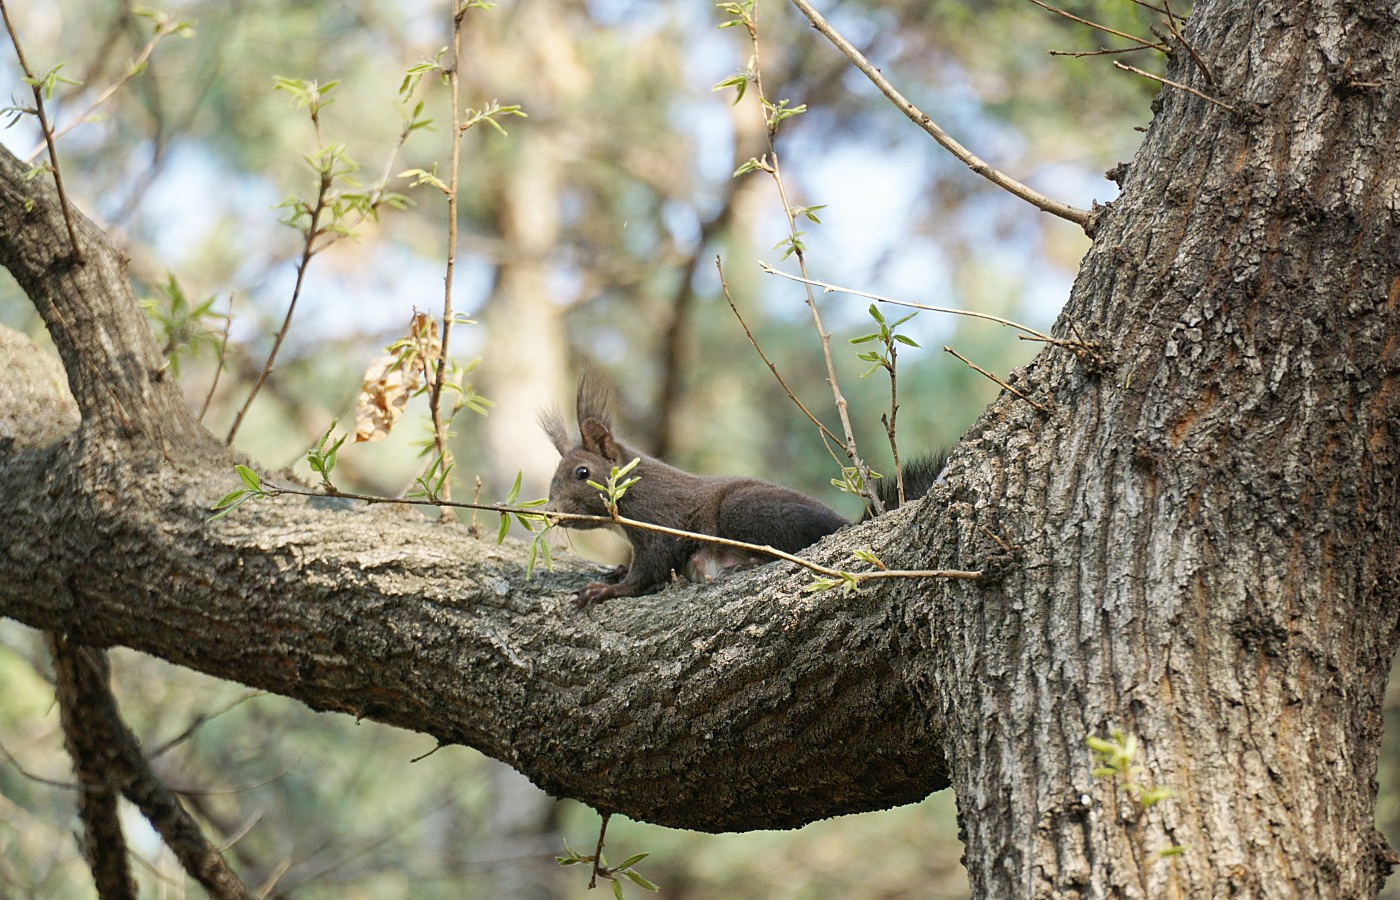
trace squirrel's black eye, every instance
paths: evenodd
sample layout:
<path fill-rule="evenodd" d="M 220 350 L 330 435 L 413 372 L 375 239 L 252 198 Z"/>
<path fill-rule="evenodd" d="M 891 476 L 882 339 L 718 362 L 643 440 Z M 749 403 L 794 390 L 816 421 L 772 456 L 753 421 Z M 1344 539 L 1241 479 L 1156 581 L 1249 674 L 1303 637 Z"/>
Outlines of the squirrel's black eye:
<path fill-rule="evenodd" d="M 590 472 L 587 466 L 578 466 L 574 471 L 574 475 L 576 479 L 581 481 L 586 480 L 590 477 Z"/>

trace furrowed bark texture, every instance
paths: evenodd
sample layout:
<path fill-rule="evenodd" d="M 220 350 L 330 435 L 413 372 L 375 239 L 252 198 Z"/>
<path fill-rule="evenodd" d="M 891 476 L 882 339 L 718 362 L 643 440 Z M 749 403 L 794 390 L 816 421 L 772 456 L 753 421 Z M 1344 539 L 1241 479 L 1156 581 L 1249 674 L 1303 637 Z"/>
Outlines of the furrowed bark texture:
<path fill-rule="evenodd" d="M 936 547 L 986 527 L 1016 547 L 999 588 L 924 621 L 935 683 L 951 705 L 955 737 L 949 750 L 975 892 L 989 897 L 1373 897 L 1395 858 L 1372 825 L 1384 679 L 1396 646 L 1400 420 L 1400 152 L 1400 25 L 1393 3 L 1198 3 L 1186 35 L 1217 76 L 1212 85 L 1180 49 L 1167 76 L 1221 99 L 1237 114 L 1168 87 L 1118 200 L 1104 216 L 1056 333 L 1105 341 L 1117 364 L 1098 373 L 1063 354 L 1042 356 L 1018 383 L 1057 411 L 1041 419 L 1027 406 L 995 406 L 967 436 L 952 468 L 953 515 L 922 509 Z M 1123 783 L 1092 776 L 1086 735 L 1107 738 L 1114 727 L 1140 740 L 1138 784 L 1169 787 L 1173 796 L 1143 810 Z"/>
<path fill-rule="evenodd" d="M 782 566 L 577 613 L 566 599 L 589 576 L 576 565 L 527 582 L 521 548 L 473 543 L 459 530 L 331 499 L 259 502 L 210 524 L 206 507 L 236 484 L 229 457 L 192 422 L 166 379 L 114 254 L 77 268 L 66 260 L 52 192 L 0 153 L 1 255 L 48 321 L 84 416 L 79 430 L 47 450 L 0 449 L 1 613 L 94 646 L 123 644 L 223 677 L 474 746 L 517 767 L 549 791 L 649 821 L 708 830 L 795 826 L 823 816 L 900 804 L 955 782 L 973 885 L 981 896 L 1369 896 L 1391 859 L 1371 825 L 1381 694 L 1397 628 L 1400 189 L 1397 185 L 1399 22 L 1385 3 L 1283 2 L 1201 4 L 1186 34 L 1216 74 L 1212 85 L 1179 49 L 1169 76 L 1222 99 L 1234 113 L 1170 88 L 1117 204 L 1102 217 L 1059 333 L 1103 341 L 1114 360 L 1100 367 L 1053 348 L 1018 378 L 1049 414 L 1007 397 L 992 406 L 954 453 L 948 480 L 920 504 L 828 539 L 812 555 L 830 563 L 867 544 L 891 566 L 986 569 L 982 583 L 882 583 L 852 595 L 800 593 L 806 577 Z M 1174 796 L 1141 810 L 1129 785 L 1093 777 L 1085 737 L 1118 728 L 1139 740 L 1135 783 L 1171 787 Z"/>

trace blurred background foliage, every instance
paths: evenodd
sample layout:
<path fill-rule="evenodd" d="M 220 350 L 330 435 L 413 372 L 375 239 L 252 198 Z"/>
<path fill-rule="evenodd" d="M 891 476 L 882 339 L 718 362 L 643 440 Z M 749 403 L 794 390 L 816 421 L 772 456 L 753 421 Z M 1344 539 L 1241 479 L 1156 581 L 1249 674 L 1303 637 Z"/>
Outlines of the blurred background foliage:
<path fill-rule="evenodd" d="M 758 474 L 820 495 L 853 516 L 858 507 L 828 485 L 840 472 L 756 354 L 724 300 L 714 260 L 721 256 L 731 294 L 759 342 L 807 405 L 835 426 L 820 348 L 798 285 L 760 273 L 757 259 L 780 265 L 786 223 L 772 182 L 760 172 L 731 178 L 738 164 L 765 151 L 759 107 L 712 86 L 745 67 L 751 47 L 709 2 L 510 0 L 468 15 L 461 64 L 463 105 L 520 104 L 530 118 L 503 120 L 508 136 L 480 126 L 464 136 L 456 306 L 478 321 L 453 332 L 457 358 L 482 361 L 469 378 L 496 405 L 485 418 L 464 411 L 454 424 L 459 498 L 481 477 L 483 499 L 499 499 L 522 472 L 525 496 L 542 496 L 557 456 L 534 423 L 540 407 L 569 404 L 579 364 L 594 364 L 615 383 L 620 433 L 691 471 Z M 441 0 L 172 0 L 160 12 L 193 23 L 193 35 L 162 40 L 143 72 L 59 143 L 70 195 L 117 238 L 158 321 L 176 284 L 190 306 L 232 312 L 225 364 L 204 421 L 223 436 L 262 365 L 291 293 L 301 242 L 273 207 L 315 188 L 302 156 L 316 146 L 306 114 L 272 88 L 274 76 L 339 83 L 320 119 L 323 140 L 344 143 L 367 187 L 388 173 L 448 166 L 451 112 L 447 90 L 430 77 L 414 93 L 437 127 L 415 133 L 391 163 L 404 109 L 397 92 L 405 70 L 449 43 L 451 11 Z M 306 709 L 124 651 L 113 654 L 117 695 L 134 730 L 251 884 L 293 897 L 582 897 L 587 873 L 553 865 L 564 841 L 587 853 L 596 837 L 596 814 L 543 796 L 506 768 L 460 747 L 433 750 L 430 738 Z M 781 125 L 778 147 L 794 204 L 825 206 L 804 237 L 812 277 L 888 296 L 987 312 L 1047 328 L 1065 299 L 1087 241 L 1073 226 L 1035 211 L 969 173 L 897 112 L 788 5 L 760 0 L 762 71 L 769 97 L 809 108 Z M 1134 154 L 1156 84 L 1111 68 L 1111 57 L 1047 55 L 1129 45 L 1022 0 L 844 0 L 823 12 L 914 101 L 985 160 L 1055 198 L 1085 208 L 1117 192 L 1101 173 Z M 315 259 L 286 345 L 236 444 L 268 468 L 296 465 L 333 420 L 348 422 L 366 365 L 405 330 L 414 311 L 440 311 L 447 228 L 441 193 L 390 179 L 415 205 L 385 213 Z M 911 807 L 814 824 L 794 833 L 706 836 L 617 820 L 608 831 L 614 859 L 648 849 L 640 869 L 671 897 L 954 897 L 966 895 L 952 796 L 946 791 Z M 0 896 L 83 897 L 93 890 L 76 843 L 72 790 L 41 640 L 8 621 L 0 630 Z M 902 327 L 920 346 L 900 353 L 900 437 L 904 454 L 952 444 L 999 389 L 940 350 L 945 343 L 1003 377 L 1040 349 L 989 323 L 924 313 Z M 50 114 L 62 126 L 123 73 L 151 36 L 152 20 L 123 0 L 55 0 L 11 6 L 34 67 L 65 66 Z M 859 361 L 848 339 L 872 331 L 864 300 L 832 294 L 819 298 L 861 446 L 878 470 L 889 470 L 883 427 L 889 384 Z M 426 410 L 415 401 L 404 424 L 384 443 L 345 446 L 336 475 L 341 488 L 398 494 L 423 467 Z M 144 892 L 154 897 L 200 895 L 132 810 L 127 813 Z M 216 373 L 221 319 L 203 316 L 178 371 L 191 405 L 200 408 Z M 1163 17 L 1129 0 L 1065 0 L 1069 12 L 1148 39 Z M 7 275 L 0 277 L 0 321 L 44 340 L 33 309 Z M 29 153 L 38 132 L 23 120 L 0 136 L 15 153 Z M 11 62 L 0 73 L 14 101 L 27 95 Z M 1161 58 L 1138 51 L 1133 64 L 1160 72 Z M 1388 792 L 1380 807 L 1386 824 L 1400 817 Z"/>

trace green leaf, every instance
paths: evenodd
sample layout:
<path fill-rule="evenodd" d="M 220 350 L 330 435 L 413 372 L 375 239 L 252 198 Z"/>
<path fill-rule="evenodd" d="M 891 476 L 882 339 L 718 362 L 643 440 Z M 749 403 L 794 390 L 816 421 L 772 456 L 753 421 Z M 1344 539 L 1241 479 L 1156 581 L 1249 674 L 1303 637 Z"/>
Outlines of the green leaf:
<path fill-rule="evenodd" d="M 1118 750 L 1118 745 L 1093 735 L 1086 736 L 1086 745 L 1094 752 L 1105 756 L 1115 754 Z"/>
<path fill-rule="evenodd" d="M 616 900 L 624 900 L 623 888 L 622 887 L 621 882 L 615 878 L 612 880 L 613 890 Z"/>
<path fill-rule="evenodd" d="M 1139 804 L 1145 809 L 1150 807 L 1163 800 L 1168 799 L 1173 796 L 1173 792 L 1170 788 L 1160 787 L 1155 787 L 1142 791 L 1138 799 Z"/>
<path fill-rule="evenodd" d="M 921 346 L 912 339 L 902 334 L 893 334 L 893 340 L 911 347 L 919 348 Z"/>
<path fill-rule="evenodd" d="M 245 465 L 237 464 L 234 468 L 246 486 L 248 491 L 256 493 L 262 493 L 262 488 L 260 482 L 260 478 L 257 473 Z"/>
<path fill-rule="evenodd" d="M 630 856 L 614 867 L 620 870 L 629 868 L 649 856 L 651 852 L 643 852 Z"/>
<path fill-rule="evenodd" d="M 651 892 L 659 892 L 661 888 L 634 871 L 626 870 L 622 873 L 640 887 Z"/>
<path fill-rule="evenodd" d="M 211 510 L 218 510 L 235 504 L 249 492 L 243 489 L 236 489 L 223 496 L 217 503 L 210 507 Z"/>

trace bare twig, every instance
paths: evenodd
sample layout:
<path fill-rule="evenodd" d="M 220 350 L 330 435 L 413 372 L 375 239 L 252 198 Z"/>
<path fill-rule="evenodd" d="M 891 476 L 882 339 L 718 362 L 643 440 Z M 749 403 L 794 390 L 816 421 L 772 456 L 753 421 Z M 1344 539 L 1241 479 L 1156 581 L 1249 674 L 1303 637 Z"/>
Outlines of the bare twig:
<path fill-rule="evenodd" d="M 1238 108 L 1212 97 L 1186 85 L 1157 76 L 1132 66 L 1114 60 L 1113 65 L 1118 68 L 1187 92 L 1211 103 L 1238 114 Z"/>
<path fill-rule="evenodd" d="M 1094 51 L 1071 51 L 1051 50 L 1047 51 L 1047 55 L 1079 58 L 1095 56 L 1131 53 L 1155 49 L 1154 47 L 1136 46 L 1126 48 L 1102 49 Z"/>
<path fill-rule="evenodd" d="M 1170 0 L 1163 0 L 1164 8 L 1168 27 L 1172 34 L 1186 49 L 1208 82 L 1214 85 L 1215 79 L 1213 71 L 1190 43 L 1186 39 L 1177 25 L 1177 17 L 1172 12 L 1170 6 Z"/>
<path fill-rule="evenodd" d="M 844 466 L 840 457 L 832 447 L 832 443 L 840 445 L 841 441 L 827 426 L 810 411 L 790 387 L 761 347 L 732 298 L 720 258 L 716 255 L 716 264 L 721 282 L 722 291 L 728 304 L 742 327 L 751 344 L 772 373 L 786 394 L 799 409 L 818 429 L 821 434 L 823 446 L 839 468 Z M 870 510 L 867 495 L 860 495 L 864 509 Z"/>
<path fill-rule="evenodd" d="M 0 0 L 0 15 L 3 19 L 27 82 L 31 85 L 35 104 L 34 112 L 39 122 L 48 151 L 50 165 L 72 251 L 74 262 L 81 262 L 83 258 L 72 213 L 63 182 L 54 141 L 55 136 L 48 120 L 43 101 L 43 88 L 26 59 L 19 36 L 12 24 L 4 0 Z"/>
<path fill-rule="evenodd" d="M 884 578 L 939 577 L 957 579 L 975 579 L 981 577 L 981 572 L 964 570 L 885 570 L 877 572 L 853 573 L 821 565 L 766 545 L 760 545 L 657 525 L 621 516 L 602 516 L 570 513 L 542 512 L 537 508 L 518 507 L 501 504 L 480 504 L 430 498 L 394 498 L 337 491 L 335 497 L 374 504 L 382 503 L 446 507 L 480 510 L 503 514 L 519 514 L 547 518 L 552 522 L 585 522 L 610 524 L 759 553 L 790 562 L 814 572 L 836 578 L 849 578 L 857 582 Z M 264 481 L 262 486 L 270 498 L 281 494 L 312 497 L 328 496 L 325 492 L 292 487 L 280 487 Z"/>
<path fill-rule="evenodd" d="M 998 545 L 1005 553 L 1010 554 L 1014 553 L 1014 549 L 1010 543 L 992 531 L 986 525 L 980 525 L 979 528 L 984 534 Z"/>
<path fill-rule="evenodd" d="M 1035 409 L 1043 414 L 1049 414 L 1050 410 L 1043 405 L 1031 399 L 1023 393 L 1008 384 L 1002 379 L 972 362 L 949 346 L 944 345 L 943 349 L 998 385 L 1018 397 L 1024 400 Z"/>
<path fill-rule="evenodd" d="M 1017 322 L 990 314 L 954 308 L 940 307 L 909 301 L 900 300 L 857 290 L 834 285 L 818 280 L 801 277 L 779 270 L 761 260 L 758 265 L 766 273 L 822 288 L 824 292 L 846 294 L 876 301 L 910 308 L 965 316 L 987 320 L 1022 331 L 1039 339 L 1046 340 L 1054 340 L 1050 336 Z"/>
<path fill-rule="evenodd" d="M 53 132 L 52 139 L 56 141 L 71 130 L 80 125 L 129 81 L 143 70 L 145 63 L 162 40 L 183 27 L 183 23 L 171 21 L 168 18 L 158 24 L 155 33 L 139 53 L 128 65 L 124 73 L 106 88 L 80 113 L 65 125 Z M 27 153 L 23 160 L 28 163 L 44 149 L 45 144 L 41 142 Z"/>
<path fill-rule="evenodd" d="M 761 347 L 732 299 L 720 258 L 716 256 L 716 263 L 721 283 L 722 291 L 728 304 L 744 330 L 753 347 L 770 370 L 787 395 L 810 421 L 822 432 L 823 436 L 833 442 L 840 443 L 840 439 L 832 432 L 805 406 L 788 385 Z"/>
<path fill-rule="evenodd" d="M 1168 15 L 1182 22 L 1186 21 L 1188 17 L 1170 12 L 1169 10 L 1155 5 L 1144 0 L 1131 0 L 1135 4 L 1152 11 Z"/>
<path fill-rule="evenodd" d="M 233 313 L 233 293 L 230 293 L 228 311 L 225 316 L 225 324 L 220 343 L 217 365 L 211 384 L 201 406 L 197 419 L 201 423 L 210 405 L 226 363 L 228 344 Z"/>
<path fill-rule="evenodd" d="M 596 888 L 596 880 L 600 873 L 602 854 L 606 830 L 612 813 L 602 812 L 599 834 L 593 857 L 593 868 L 588 886 L 590 890 Z"/>
<path fill-rule="evenodd" d="M 1145 48 L 1155 49 L 1165 53 L 1169 49 L 1166 45 L 1156 42 L 1149 41 L 1130 34 L 1113 29 L 1074 15 L 1064 10 L 1049 5 L 1041 0 L 1029 0 L 1034 4 L 1055 14 L 1097 30 L 1134 42 Z"/>
<path fill-rule="evenodd" d="M 765 123 L 765 132 L 769 152 L 764 159 L 754 161 L 754 167 L 767 172 L 774 182 L 787 219 L 789 252 L 796 257 L 800 270 L 807 275 L 805 255 L 797 223 L 799 216 L 812 214 L 810 209 L 796 209 L 790 201 L 782 174 L 775 140 L 778 127 L 784 116 L 780 114 L 783 105 L 774 105 L 768 100 L 763 86 L 756 6 L 750 6 L 739 15 L 749 34 L 752 52 L 748 75 L 753 82 Z M 859 476 L 864 498 L 877 516 L 886 510 L 875 486 L 870 466 L 861 458 L 848 411 L 848 403 L 841 390 L 830 348 L 830 333 L 826 331 L 811 286 L 805 288 L 806 299 L 819 339 L 836 410 L 843 429 L 844 440 L 837 441 Z M 829 431 L 822 429 L 824 434 L 831 435 Z"/>
<path fill-rule="evenodd" d="M 320 174 L 317 198 L 311 210 L 300 260 L 297 265 L 294 288 L 281 326 L 274 337 L 274 341 L 264 365 L 243 405 L 237 413 L 224 442 L 231 446 L 246 415 L 273 369 L 280 349 L 289 331 L 292 320 L 304 283 L 308 264 L 318 251 L 316 244 L 320 229 L 320 218 L 325 210 L 333 179 L 331 171 L 327 167 Z"/>
<path fill-rule="evenodd" d="M 457 213 L 461 144 L 464 132 L 460 95 L 460 65 L 462 26 L 469 7 L 465 4 L 458 4 L 453 19 L 452 59 L 444 73 L 448 82 L 451 96 L 453 123 L 448 186 L 446 190 L 448 237 L 445 266 L 443 312 L 439 352 L 429 392 L 429 402 L 435 450 L 443 468 L 450 466 L 452 459 L 447 439 L 447 424 L 441 410 L 441 398 L 449 362 L 449 345 L 453 322 L 452 297 L 458 241 L 458 217 Z M 445 478 L 442 487 L 444 498 L 451 499 L 451 478 Z M 452 518 L 446 509 L 440 509 L 442 521 Z"/>
<path fill-rule="evenodd" d="M 75 782 L 68 782 L 51 779 L 33 773 L 27 770 L 11 752 L 8 748 L 0 743 L 0 753 L 21 776 L 36 783 L 64 790 L 76 790 L 78 786 Z"/>
<path fill-rule="evenodd" d="M 791 0 L 817 28 L 835 46 L 904 114 L 974 172 L 1041 210 L 1072 222 L 1083 228 L 1089 224 L 1091 216 L 1089 212 L 1053 200 L 997 170 L 967 150 L 903 95 L 851 44 L 831 26 L 807 0 Z"/>
<path fill-rule="evenodd" d="M 1102 344 L 1098 342 L 1092 342 L 1077 338 L 1069 340 L 1028 335 L 1017 335 L 1018 339 L 1023 341 L 1040 342 L 1055 346 L 1062 347 L 1068 350 L 1078 357 L 1097 366 L 1106 366 L 1108 361 L 1102 352 Z M 1071 324 L 1071 330 L 1075 330 Z"/>
<path fill-rule="evenodd" d="M 242 695 L 216 711 L 211 713 L 200 713 L 194 717 L 188 726 L 177 735 L 146 753 L 146 759 L 154 760 L 180 744 L 191 738 L 201 727 L 227 713 L 247 701 L 265 695 L 260 691 L 252 691 Z"/>

